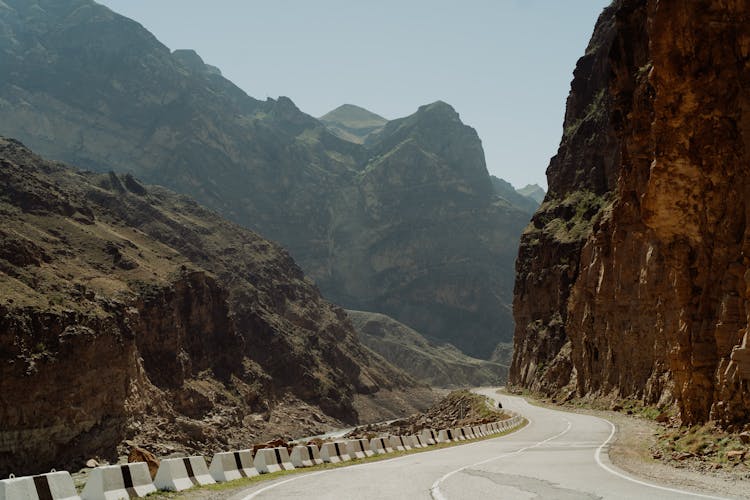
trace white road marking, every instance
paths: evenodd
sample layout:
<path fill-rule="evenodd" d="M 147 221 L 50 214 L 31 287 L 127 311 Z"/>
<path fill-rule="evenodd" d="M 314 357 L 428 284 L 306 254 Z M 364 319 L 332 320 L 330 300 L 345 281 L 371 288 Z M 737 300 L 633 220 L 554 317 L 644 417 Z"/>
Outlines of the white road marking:
<path fill-rule="evenodd" d="M 449 477 L 466 469 L 475 467 L 497 460 L 522 453 L 527 450 L 535 448 L 564 435 L 572 429 L 572 423 L 565 418 L 567 425 L 566 429 L 554 436 L 538 442 L 533 445 L 527 446 L 513 452 L 503 454 L 492 458 L 459 468 L 446 474 L 434 482 L 430 490 L 430 494 L 434 500 L 446 500 L 439 487 L 440 483 L 449 478 Z M 527 417 L 526 417 L 529 422 L 529 426 L 533 422 Z"/>
<path fill-rule="evenodd" d="M 611 440 L 614 436 L 616 431 L 615 425 L 607 419 L 601 418 L 600 419 L 608 423 L 611 427 L 611 431 L 609 436 L 597 449 L 595 453 L 595 459 L 598 465 L 606 471 L 621 478 L 635 483 L 644 486 L 680 494 L 704 498 L 722 500 L 726 500 L 725 497 L 720 497 L 702 494 L 658 485 L 639 480 L 622 473 L 610 467 L 602 462 L 601 458 L 601 454 L 604 448 Z"/>
<path fill-rule="evenodd" d="M 279 486 L 295 481 L 327 473 L 338 472 L 371 466 L 376 466 L 385 463 L 391 463 L 409 458 L 413 458 L 412 454 L 372 462 L 349 466 L 341 468 L 337 468 L 302 474 L 280 482 L 272 484 L 241 498 L 240 500 L 252 500 L 262 493 L 273 489 Z M 471 443 L 463 443 L 459 446 L 464 446 L 468 447 L 482 444 L 485 440 Z M 424 453 L 439 453 L 453 449 L 453 447 L 436 450 L 430 450 Z M 504 437 L 499 435 L 499 438 Z M 492 439 L 498 439 L 496 438 L 489 438 Z"/>

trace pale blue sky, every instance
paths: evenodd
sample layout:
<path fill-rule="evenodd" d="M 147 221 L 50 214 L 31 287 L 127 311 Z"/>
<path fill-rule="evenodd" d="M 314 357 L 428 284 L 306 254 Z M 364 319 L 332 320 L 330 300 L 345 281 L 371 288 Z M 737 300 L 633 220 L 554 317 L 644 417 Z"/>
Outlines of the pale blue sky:
<path fill-rule="evenodd" d="M 300 109 L 316 117 L 344 103 L 356 104 L 390 119 L 412 114 L 419 105 L 442 99 L 455 107 L 464 122 L 476 128 L 483 142 L 489 171 L 519 186 L 536 182 L 546 187 L 545 170 L 560 141 L 565 101 L 576 60 L 583 54 L 596 19 L 608 0 L 361 0 L 98 0 L 114 10 L 141 23 L 171 49 L 194 48 L 207 63 L 220 67 L 224 75 L 252 96 L 261 99 L 283 95 L 290 97 Z"/>

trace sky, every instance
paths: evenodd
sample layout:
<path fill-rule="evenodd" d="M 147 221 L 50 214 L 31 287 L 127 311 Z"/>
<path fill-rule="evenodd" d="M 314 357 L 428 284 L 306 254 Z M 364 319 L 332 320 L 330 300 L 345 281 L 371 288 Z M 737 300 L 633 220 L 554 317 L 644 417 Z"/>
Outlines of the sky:
<path fill-rule="evenodd" d="M 325 0 L 97 0 L 117 12 L 138 21 L 171 49 L 195 49 L 205 62 L 218 67 L 225 76 L 254 98 L 289 96 L 302 111 L 318 117 L 344 103 L 355 104 L 390 119 L 408 116 L 422 105 L 441 99 L 456 108 L 463 122 L 475 128 L 483 142 L 489 172 L 519 187 L 534 182 L 546 188 L 546 169 L 560 142 L 565 103 L 576 61 L 584 52 L 597 18 L 608 0 Z"/>

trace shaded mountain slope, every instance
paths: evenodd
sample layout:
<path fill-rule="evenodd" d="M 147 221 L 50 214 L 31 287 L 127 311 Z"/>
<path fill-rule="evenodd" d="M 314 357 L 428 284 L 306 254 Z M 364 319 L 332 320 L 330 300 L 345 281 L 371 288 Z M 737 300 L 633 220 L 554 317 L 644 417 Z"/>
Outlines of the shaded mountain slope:
<path fill-rule="evenodd" d="M 0 289 L 0 418 L 3 439 L 0 448 L 0 473 L 40 472 L 51 467 L 76 466 L 92 456 L 114 457 L 124 440 L 131 439 L 159 449 L 207 452 L 239 446 L 278 434 L 310 434 L 346 422 L 357 422 L 359 412 L 387 417 L 407 413 L 432 402 L 429 391 L 360 344 L 344 310 L 327 303 L 283 249 L 197 205 L 194 201 L 158 187 L 146 187 L 131 176 L 86 173 L 40 159 L 14 140 L 0 139 Z"/>
<path fill-rule="evenodd" d="M 362 343 L 385 358 L 389 362 L 408 373 L 416 379 L 432 386 L 445 387 L 471 387 L 503 384 L 507 376 L 507 366 L 473 358 L 467 356 L 450 344 L 437 344 L 429 341 L 416 331 L 382 314 L 347 310 L 348 314 Z"/>
<path fill-rule="evenodd" d="M 520 191 L 515 189 L 509 182 L 495 176 L 491 176 L 492 183 L 494 191 L 496 194 L 521 210 L 530 214 L 534 213 L 542 202 L 533 197 L 525 195 Z"/>
<path fill-rule="evenodd" d="M 379 133 L 369 133 L 366 146 L 337 138 L 319 121 L 299 111 L 289 98 L 261 101 L 249 97 L 191 51 L 171 51 L 138 24 L 88 0 L 5 0 L 0 11 L 0 133 L 18 138 L 43 155 L 93 170 L 125 172 L 195 198 L 198 202 L 284 246 L 326 296 L 349 308 L 381 311 L 437 339 L 448 341 L 472 355 L 488 357 L 499 342 L 510 340 L 513 326 L 510 309 L 515 248 L 527 215 L 494 198 L 479 139 L 448 105 L 437 103 L 422 108 L 412 116 L 387 123 Z"/>

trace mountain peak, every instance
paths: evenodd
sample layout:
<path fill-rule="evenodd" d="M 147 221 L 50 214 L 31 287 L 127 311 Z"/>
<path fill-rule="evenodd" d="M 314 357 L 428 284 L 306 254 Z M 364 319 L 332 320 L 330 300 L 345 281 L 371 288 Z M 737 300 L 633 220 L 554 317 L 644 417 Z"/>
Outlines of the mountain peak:
<path fill-rule="evenodd" d="M 528 198 L 531 198 L 539 203 L 543 202 L 546 192 L 542 187 L 535 183 L 536 184 L 528 184 L 522 188 L 515 190 L 520 194 Z"/>
<path fill-rule="evenodd" d="M 359 125 L 360 126 L 383 126 L 388 120 L 381 116 L 357 105 L 349 104 L 343 104 L 319 118 L 322 122 L 335 122 L 351 126 Z"/>
<path fill-rule="evenodd" d="M 344 104 L 318 118 L 331 132 L 343 139 L 351 142 L 362 143 L 371 134 L 381 130 L 388 120 L 364 108 L 351 104 Z"/>

